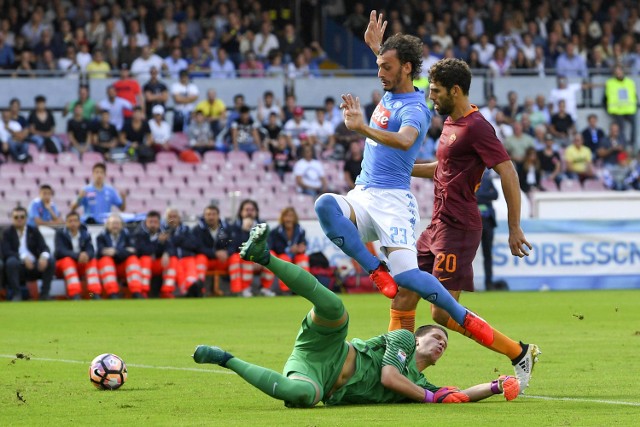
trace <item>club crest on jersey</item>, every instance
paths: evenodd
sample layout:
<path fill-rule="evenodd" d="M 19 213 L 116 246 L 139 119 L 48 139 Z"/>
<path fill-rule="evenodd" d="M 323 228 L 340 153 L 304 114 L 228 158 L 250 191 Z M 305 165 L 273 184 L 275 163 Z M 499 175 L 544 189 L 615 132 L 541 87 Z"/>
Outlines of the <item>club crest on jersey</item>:
<path fill-rule="evenodd" d="M 453 144 L 456 141 L 457 137 L 455 133 L 454 133 L 449 136 L 449 144 Z"/>
<path fill-rule="evenodd" d="M 403 350 L 399 350 L 397 354 L 397 357 L 399 361 L 403 364 L 406 362 L 407 355 L 406 354 Z"/>
<path fill-rule="evenodd" d="M 383 129 L 388 129 L 389 120 L 392 113 L 384 107 L 380 102 L 376 108 L 372 115 L 371 120 L 379 127 Z"/>

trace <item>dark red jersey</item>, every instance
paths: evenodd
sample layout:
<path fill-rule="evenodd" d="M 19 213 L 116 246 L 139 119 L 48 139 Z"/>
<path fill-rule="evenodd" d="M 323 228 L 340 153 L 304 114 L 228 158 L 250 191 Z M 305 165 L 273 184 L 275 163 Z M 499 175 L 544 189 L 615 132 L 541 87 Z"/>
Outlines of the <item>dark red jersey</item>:
<path fill-rule="evenodd" d="M 471 230 L 478 230 L 483 228 L 477 205 L 475 193 L 483 175 L 485 168 L 492 168 L 496 165 L 510 159 L 503 145 L 497 137 L 494 128 L 478 111 L 477 107 L 472 104 L 472 110 L 463 117 L 454 121 L 449 117 L 445 120 L 436 155 L 438 162 L 434 176 L 434 189 L 435 197 L 432 221 L 440 220 L 456 228 Z"/>

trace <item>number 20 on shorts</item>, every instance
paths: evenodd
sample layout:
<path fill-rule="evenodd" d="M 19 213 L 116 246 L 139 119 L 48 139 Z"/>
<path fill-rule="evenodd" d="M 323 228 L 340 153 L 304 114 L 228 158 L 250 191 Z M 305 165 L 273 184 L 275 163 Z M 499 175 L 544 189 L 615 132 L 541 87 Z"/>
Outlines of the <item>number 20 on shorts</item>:
<path fill-rule="evenodd" d="M 441 252 L 436 255 L 435 260 L 435 265 L 434 270 L 440 272 L 445 271 L 449 273 L 455 272 L 457 268 L 457 258 L 455 254 L 447 254 Z"/>

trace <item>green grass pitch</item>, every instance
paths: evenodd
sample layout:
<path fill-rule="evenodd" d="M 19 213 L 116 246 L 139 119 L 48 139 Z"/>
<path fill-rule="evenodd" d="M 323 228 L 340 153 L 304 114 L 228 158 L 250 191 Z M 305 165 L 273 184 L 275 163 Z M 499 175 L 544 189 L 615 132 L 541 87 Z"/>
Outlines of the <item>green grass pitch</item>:
<path fill-rule="evenodd" d="M 465 294 L 462 301 L 511 337 L 539 344 L 543 352 L 526 396 L 507 403 L 499 395 L 479 403 L 463 405 L 383 405 L 318 408 L 307 410 L 289 409 L 243 382 L 239 377 L 217 366 L 195 364 L 189 356 L 196 344 L 216 344 L 246 360 L 280 371 L 289 354 L 300 321 L 311 305 L 300 297 L 258 298 L 212 298 L 197 300 L 136 300 L 1 304 L 0 316 L 0 425 L 96 425 L 335 426 L 412 425 L 515 426 L 631 426 L 640 424 L 640 360 L 640 328 L 639 291 L 596 291 L 590 292 L 494 293 Z M 436 384 L 464 387 L 494 379 L 500 373 L 513 372 L 505 357 L 485 349 L 458 334 L 451 333 L 448 351 L 438 365 L 426 370 L 427 377 Z M 389 302 L 380 295 L 348 295 L 343 298 L 351 316 L 349 337 L 369 338 L 387 330 Z M 88 380 L 88 363 L 94 356 L 106 352 L 116 353 L 128 363 L 129 379 L 120 391 L 97 391 Z M 427 303 L 420 304 L 418 324 L 430 322 Z M 16 353 L 26 354 L 31 360 L 14 358 Z"/>

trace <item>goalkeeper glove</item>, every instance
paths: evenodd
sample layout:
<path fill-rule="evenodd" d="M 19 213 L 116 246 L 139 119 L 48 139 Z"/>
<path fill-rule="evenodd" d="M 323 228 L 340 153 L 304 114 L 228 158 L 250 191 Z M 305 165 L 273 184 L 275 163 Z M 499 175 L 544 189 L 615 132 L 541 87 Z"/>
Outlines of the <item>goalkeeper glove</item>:
<path fill-rule="evenodd" d="M 425 390 L 425 396 L 423 402 L 426 403 L 464 403 L 469 402 L 469 398 L 466 394 L 462 392 L 457 388 L 452 386 L 443 387 L 438 390 L 434 393 L 426 389 Z"/>
<path fill-rule="evenodd" d="M 503 394 L 507 402 L 516 398 L 520 392 L 520 387 L 519 383 L 515 377 L 502 375 L 491 383 L 491 391 L 495 394 Z"/>

